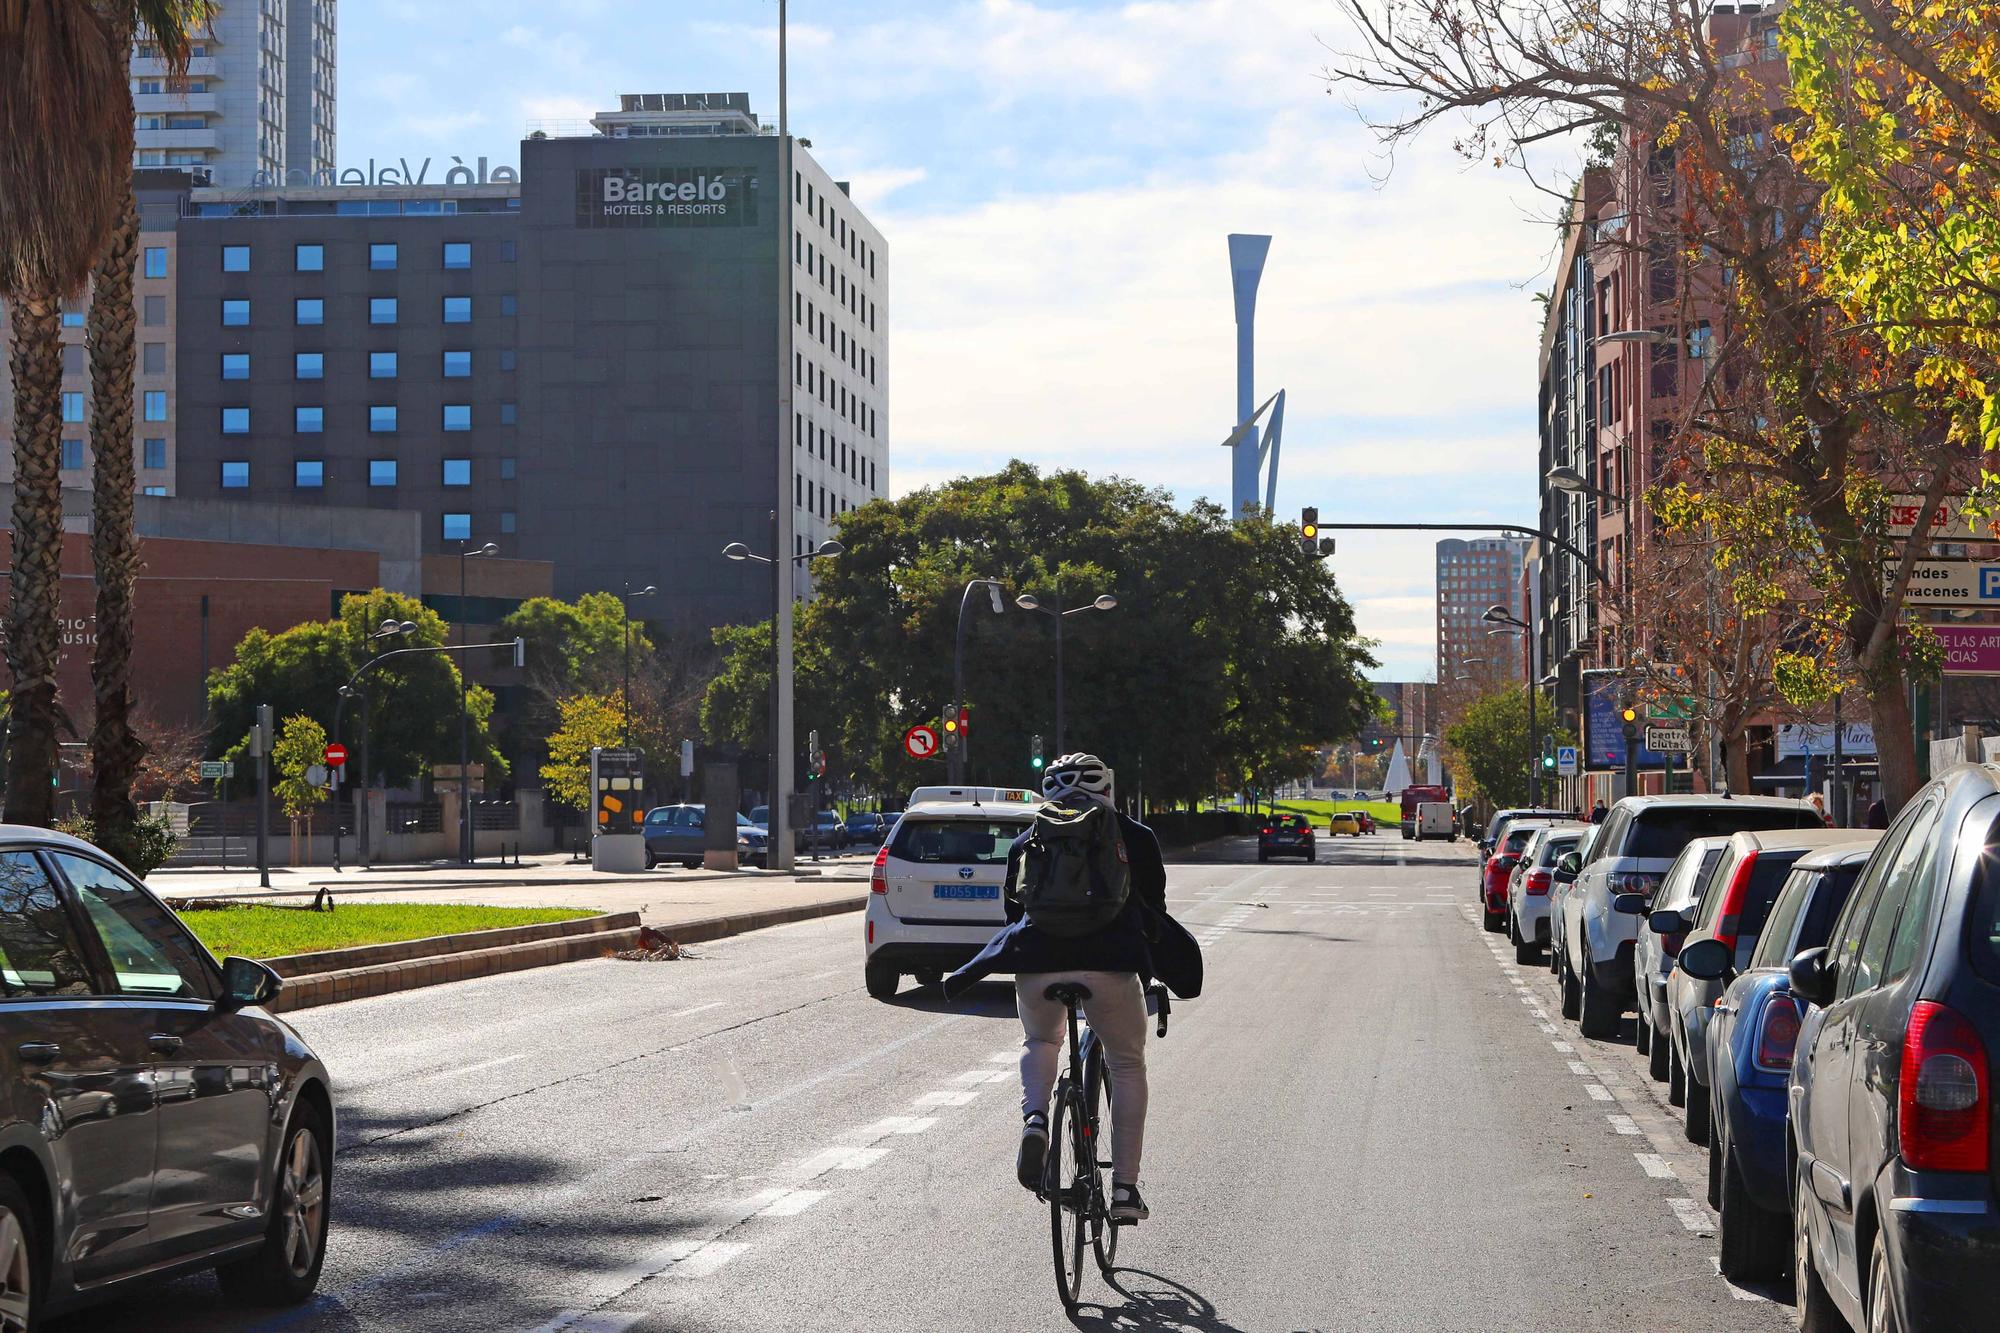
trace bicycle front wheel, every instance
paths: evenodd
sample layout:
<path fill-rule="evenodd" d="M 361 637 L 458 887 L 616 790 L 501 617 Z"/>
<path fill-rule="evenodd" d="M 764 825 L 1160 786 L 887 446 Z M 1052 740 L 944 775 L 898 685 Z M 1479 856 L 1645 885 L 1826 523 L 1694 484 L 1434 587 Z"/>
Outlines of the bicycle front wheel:
<path fill-rule="evenodd" d="M 1090 1191 L 1093 1201 L 1089 1223 L 1089 1235 L 1100 1271 L 1108 1280 L 1114 1268 L 1120 1228 L 1113 1226 L 1108 1213 L 1109 1200 L 1103 1185 L 1103 1169 L 1109 1164 L 1094 1155 L 1103 1141 L 1110 1095 L 1101 1049 L 1093 1051 L 1086 1065 L 1084 1104 L 1090 1114 L 1087 1124 L 1096 1128 L 1087 1136 L 1092 1153 L 1092 1169 L 1090 1173 Z"/>
<path fill-rule="evenodd" d="M 1086 1235 L 1091 1220 L 1095 1166 L 1092 1146 L 1084 1138 L 1085 1129 L 1080 1090 L 1065 1076 L 1058 1084 L 1054 1094 L 1044 1191 L 1050 1206 L 1052 1248 L 1058 1290 L 1066 1311 L 1074 1314 L 1081 1286 Z"/>

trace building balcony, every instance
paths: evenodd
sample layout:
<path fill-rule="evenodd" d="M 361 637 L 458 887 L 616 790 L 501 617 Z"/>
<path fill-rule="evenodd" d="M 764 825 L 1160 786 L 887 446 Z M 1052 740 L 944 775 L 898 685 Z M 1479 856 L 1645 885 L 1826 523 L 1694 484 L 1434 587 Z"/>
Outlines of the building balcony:
<path fill-rule="evenodd" d="M 175 114 L 195 112 L 215 113 L 219 110 L 217 94 L 212 92 L 191 93 L 147 93 L 133 95 L 134 110 L 136 114 Z"/>
<path fill-rule="evenodd" d="M 134 57 L 130 62 L 129 71 L 132 77 L 148 78 L 155 77 L 164 78 L 170 74 L 165 61 L 155 58 Z M 213 56 L 204 56 L 190 59 L 186 73 L 189 78 L 215 77 L 221 73 L 219 60 Z"/>
<path fill-rule="evenodd" d="M 217 146 L 217 131 L 212 128 L 199 129 L 136 130 L 135 147 L 139 150 L 215 150 Z"/>

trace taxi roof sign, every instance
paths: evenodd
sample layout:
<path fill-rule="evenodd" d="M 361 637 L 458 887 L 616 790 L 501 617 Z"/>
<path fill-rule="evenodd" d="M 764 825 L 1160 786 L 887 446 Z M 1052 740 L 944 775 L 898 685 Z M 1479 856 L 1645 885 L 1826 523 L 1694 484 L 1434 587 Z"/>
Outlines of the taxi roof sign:
<path fill-rule="evenodd" d="M 1023 788 L 1006 788 L 975 786 L 925 786 L 914 789 L 910 795 L 908 805 L 913 806 L 923 803 L 958 802 L 1014 804 L 1038 804 L 1042 799 L 1038 792 Z"/>

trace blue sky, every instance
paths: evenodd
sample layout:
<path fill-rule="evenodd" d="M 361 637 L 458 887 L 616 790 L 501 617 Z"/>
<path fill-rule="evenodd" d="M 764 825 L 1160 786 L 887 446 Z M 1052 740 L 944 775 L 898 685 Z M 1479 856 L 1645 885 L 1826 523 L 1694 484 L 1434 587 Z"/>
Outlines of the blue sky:
<path fill-rule="evenodd" d="M 884 230 L 890 255 L 892 485 L 899 492 L 1018 457 L 1132 476 L 1192 497 L 1228 498 L 1227 455 L 1215 445 L 1233 424 L 1234 344 L 1225 235 L 1234 230 L 1274 235 L 1259 305 L 1259 392 L 1289 391 L 1278 512 L 1317 503 L 1324 521 L 1524 521 L 1533 517 L 1538 314 L 1530 293 L 1544 284 L 1557 232 L 1528 218 L 1541 207 L 1518 176 L 1454 158 L 1443 133 L 1387 162 L 1343 98 L 1329 96 L 1319 74 L 1345 29 L 1322 0 L 944 0 L 940 3 L 797 1 L 791 5 L 791 123 Z M 512 163 L 530 121 L 582 122 L 626 91 L 748 91 L 761 117 L 776 118 L 775 0 L 713 0 L 709 3 L 344 0 L 339 12 L 340 163 L 423 156 Z M 1333 564 L 1391 679 L 1423 678 L 1432 668 L 1430 539 L 1345 535 Z"/>

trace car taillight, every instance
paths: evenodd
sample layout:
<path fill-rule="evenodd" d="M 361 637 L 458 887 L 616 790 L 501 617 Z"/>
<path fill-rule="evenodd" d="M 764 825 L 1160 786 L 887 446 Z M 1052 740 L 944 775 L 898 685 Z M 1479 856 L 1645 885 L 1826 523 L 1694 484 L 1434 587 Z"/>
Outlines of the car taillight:
<path fill-rule="evenodd" d="M 1769 1072 L 1786 1073 L 1791 1069 L 1800 1028 L 1798 1009 L 1788 993 L 1780 992 L 1768 997 L 1761 1017 L 1754 1057 L 1756 1067 Z"/>
<path fill-rule="evenodd" d="M 1272 829 L 1269 827 L 1264 827 L 1259 831 L 1264 835 L 1268 835 L 1272 833 Z"/>
<path fill-rule="evenodd" d="M 1900 1154 L 1908 1167 L 1919 1170 L 1982 1172 L 1989 1168 L 1989 1108 L 1986 1058 L 1982 1042 L 1972 1024 L 1949 1007 L 1930 1001 L 1918 1001 L 1913 1007 L 1902 1051 L 1898 1122 Z"/>
<path fill-rule="evenodd" d="M 1643 872 L 1626 872 L 1609 872 L 1606 877 L 1607 888 L 1611 894 L 1634 893 L 1650 894 L 1658 888 L 1663 879 L 1662 875 Z"/>
<path fill-rule="evenodd" d="M 874 859 L 870 879 L 870 889 L 872 893 L 883 894 L 887 893 L 886 864 L 889 850 L 885 844 Z"/>
<path fill-rule="evenodd" d="M 1529 872 L 1524 881 L 1525 892 L 1529 895 L 1538 896 L 1548 894 L 1552 884 L 1552 873 L 1545 869 L 1537 869 Z"/>
<path fill-rule="evenodd" d="M 1753 870 L 1759 855 L 1753 851 L 1744 856 L 1735 869 L 1717 913 L 1714 937 L 1729 948 L 1733 955 L 1736 948 L 1740 924 L 1740 915 Z"/>

